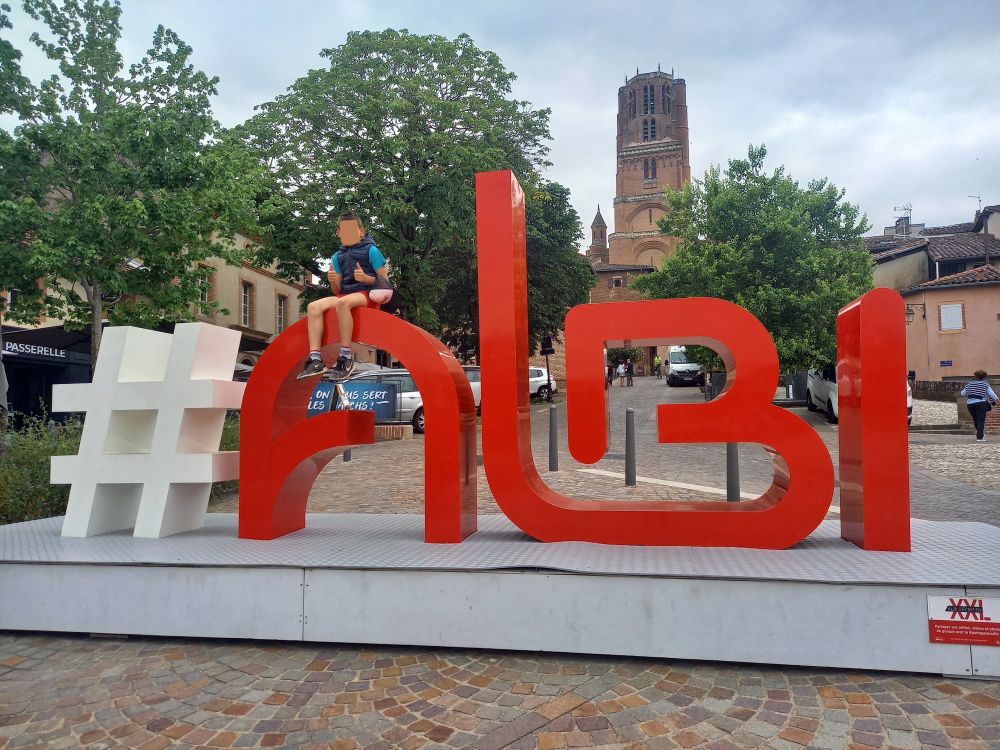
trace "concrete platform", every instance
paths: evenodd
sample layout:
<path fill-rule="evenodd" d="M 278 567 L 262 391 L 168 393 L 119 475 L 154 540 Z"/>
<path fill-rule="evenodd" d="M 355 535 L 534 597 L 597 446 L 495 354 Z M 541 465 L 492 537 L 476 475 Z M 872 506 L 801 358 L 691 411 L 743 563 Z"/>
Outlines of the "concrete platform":
<path fill-rule="evenodd" d="M 481 515 L 478 533 L 461 545 L 424 545 L 420 515 L 310 514 L 304 531 L 273 541 L 237 540 L 235 514 L 210 514 L 204 529 L 158 540 L 137 539 L 124 532 L 83 539 L 62 538 L 60 517 L 0 527 L 0 629 L 291 640 L 550 651 L 909 671 L 1000 678 L 1000 647 L 930 644 L 928 635 L 927 596 L 1000 598 L 1000 529 L 986 524 L 913 521 L 913 553 L 866 553 L 839 539 L 837 522 L 827 521 L 808 539 L 787 552 L 735 549 L 614 547 L 581 543 L 540 544 L 521 534 L 503 515 Z"/>

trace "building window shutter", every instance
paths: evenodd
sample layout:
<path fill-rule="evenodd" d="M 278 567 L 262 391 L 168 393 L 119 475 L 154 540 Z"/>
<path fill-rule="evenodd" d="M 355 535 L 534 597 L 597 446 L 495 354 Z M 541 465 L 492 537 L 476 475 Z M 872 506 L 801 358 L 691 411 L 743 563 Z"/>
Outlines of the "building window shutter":
<path fill-rule="evenodd" d="M 944 331 L 964 330 L 964 306 L 961 302 L 956 304 L 945 304 L 939 305 L 939 330 Z"/>

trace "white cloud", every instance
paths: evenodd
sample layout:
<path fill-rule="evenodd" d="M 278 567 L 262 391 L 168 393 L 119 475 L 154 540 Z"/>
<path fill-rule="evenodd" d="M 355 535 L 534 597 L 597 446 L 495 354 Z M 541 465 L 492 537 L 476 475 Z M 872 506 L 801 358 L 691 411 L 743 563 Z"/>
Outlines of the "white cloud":
<path fill-rule="evenodd" d="M 275 3 L 262 0 L 149 0 L 124 3 L 125 60 L 135 59 L 147 46 L 156 23 L 173 28 L 194 48 L 195 65 L 221 78 L 215 106 L 218 118 L 231 125 L 251 115 L 254 106 L 275 97 L 307 70 L 323 65 L 320 49 L 338 46 L 352 29 L 408 28 L 415 33 L 469 34 L 481 48 L 495 51 L 517 76 L 515 95 L 552 110 L 552 177 L 568 186 L 586 228 L 599 202 L 610 221 L 615 177 L 615 112 L 617 91 L 626 73 L 673 67 L 687 80 L 693 174 L 698 177 L 709 165 L 745 154 L 747 143 L 767 143 L 770 165 L 781 163 L 800 181 L 826 176 L 848 191 L 848 199 L 859 203 L 877 229 L 892 222 L 892 207 L 908 200 L 914 207 L 913 221 L 943 224 L 971 219 L 976 203 L 966 195 L 982 194 L 986 203 L 1000 203 L 1000 102 L 994 92 L 1000 76 L 1000 35 L 982 25 L 996 15 L 992 0 L 952 3 L 912 0 L 904 8 L 895 3 L 805 3 L 789 0 L 750 3 L 729 0 L 697 5 L 676 0 L 655 2 L 642 17 L 638 8 L 587 0 L 450 2 L 393 0 Z M 15 10 L 13 39 L 26 53 L 28 28 L 23 13 Z M 47 69 L 45 61 L 32 51 L 24 64 L 33 76 Z"/>

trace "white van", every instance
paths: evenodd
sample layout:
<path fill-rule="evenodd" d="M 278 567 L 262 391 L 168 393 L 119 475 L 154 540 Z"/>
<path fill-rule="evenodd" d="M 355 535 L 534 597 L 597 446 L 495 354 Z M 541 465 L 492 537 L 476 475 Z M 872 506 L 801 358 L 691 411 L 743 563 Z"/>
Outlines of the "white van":
<path fill-rule="evenodd" d="M 667 385 L 671 387 L 682 385 L 703 385 L 705 381 L 703 369 L 700 364 L 688 361 L 685 346 L 673 346 L 669 348 L 667 360 Z"/>

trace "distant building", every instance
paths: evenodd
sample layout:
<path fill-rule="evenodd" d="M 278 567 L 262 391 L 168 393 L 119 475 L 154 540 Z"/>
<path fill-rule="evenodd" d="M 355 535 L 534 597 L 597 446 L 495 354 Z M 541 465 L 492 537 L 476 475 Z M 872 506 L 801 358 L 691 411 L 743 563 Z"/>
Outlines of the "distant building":
<path fill-rule="evenodd" d="M 908 217 L 901 217 L 880 236 L 865 237 L 864 241 L 875 262 L 875 286 L 899 290 L 907 304 L 907 364 L 918 380 L 968 380 L 976 369 L 984 369 L 993 377 L 1000 376 L 1000 221 L 1000 205 L 992 205 L 975 214 L 973 221 L 929 228 L 922 224 L 912 224 Z"/>
<path fill-rule="evenodd" d="M 657 269 L 676 247 L 677 239 L 662 235 L 657 223 L 665 214 L 664 188 L 680 189 L 690 181 L 690 165 L 686 81 L 671 74 L 658 70 L 654 72 L 638 73 L 619 88 L 616 144 L 617 166 L 613 213 L 614 231 L 610 233 L 599 207 L 591 226 L 592 240 L 586 251 L 597 277 L 597 283 L 590 296 L 593 303 L 641 299 L 641 295 L 630 287 L 635 279 Z M 651 372 L 656 349 L 650 346 L 639 368 L 646 373 Z"/>

